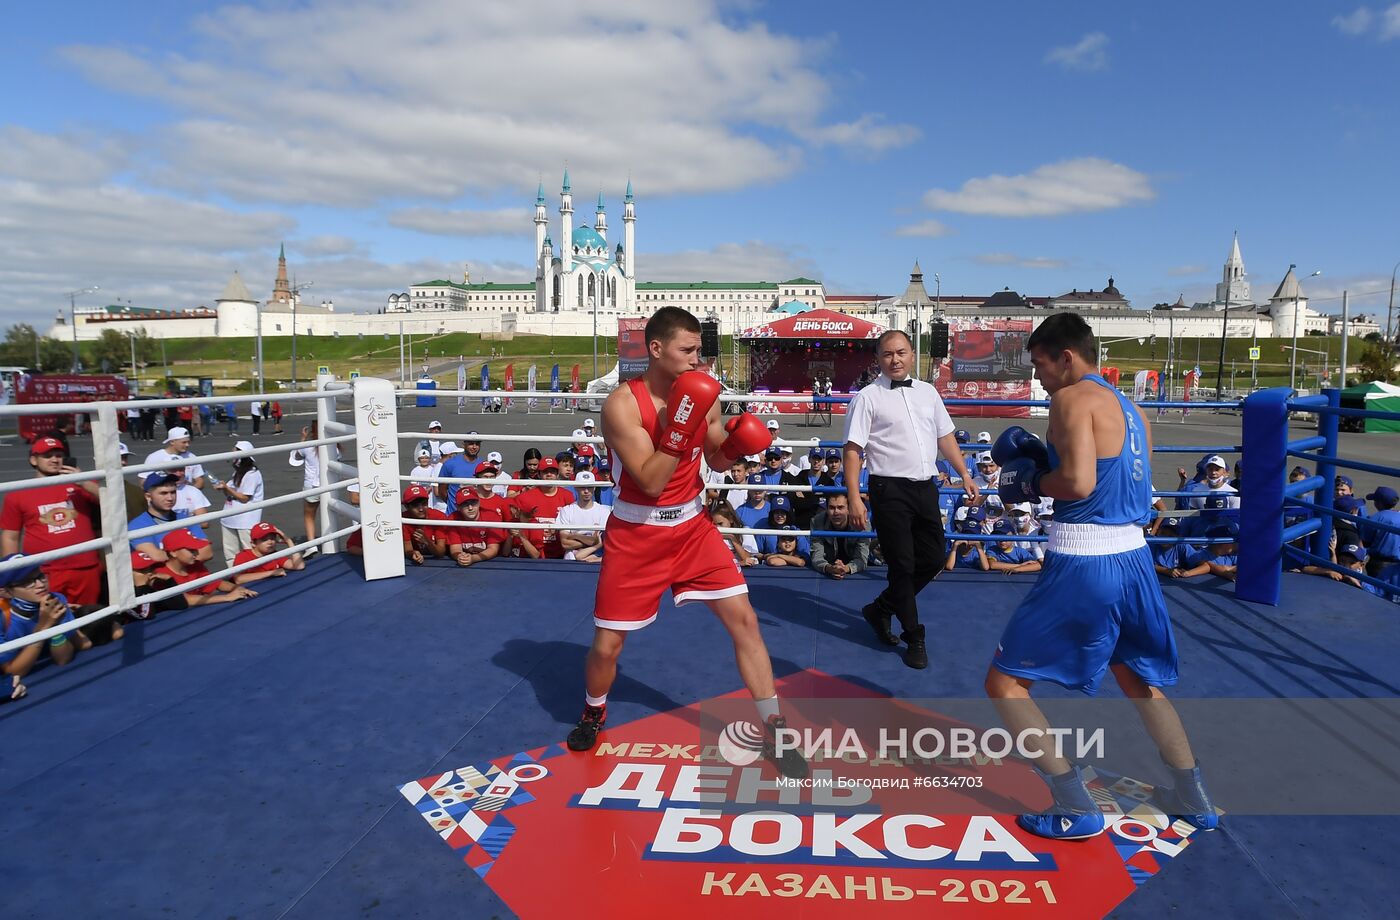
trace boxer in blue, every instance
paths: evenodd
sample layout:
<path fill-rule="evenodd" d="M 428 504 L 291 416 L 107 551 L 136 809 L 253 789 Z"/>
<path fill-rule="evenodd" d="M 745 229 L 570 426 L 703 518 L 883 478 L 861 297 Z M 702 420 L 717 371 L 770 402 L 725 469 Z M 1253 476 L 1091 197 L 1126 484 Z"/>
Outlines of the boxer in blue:
<path fill-rule="evenodd" d="M 1087 323 L 1075 313 L 1059 313 L 1044 320 L 1026 342 L 1036 374 L 1051 398 L 1046 444 L 1020 427 L 1006 429 L 991 450 L 1001 470 L 998 492 L 1005 503 L 1038 502 L 1043 497 L 1055 498 L 1055 523 L 1050 529 L 1041 575 L 1006 626 L 984 684 L 1013 736 L 1027 729 L 1049 729 L 1048 722 L 1029 694 L 1034 681 L 1045 680 L 1092 695 L 1110 669 L 1123 692 L 1136 702 L 1139 713 L 1174 778 L 1175 788 L 1158 790 L 1156 803 L 1163 811 L 1211 831 L 1218 823 L 1180 718 L 1160 689 L 1177 681 L 1177 652 L 1171 624 L 1142 528 L 1152 514 L 1151 431 L 1137 407 L 1097 373 L 1096 339 Z M 1045 814 L 1022 815 L 1017 822 L 1031 833 L 1057 839 L 1083 839 L 1102 833 L 1105 818 L 1088 793 L 1078 767 L 1042 747 L 1035 766 L 1054 794 L 1054 807 Z"/>

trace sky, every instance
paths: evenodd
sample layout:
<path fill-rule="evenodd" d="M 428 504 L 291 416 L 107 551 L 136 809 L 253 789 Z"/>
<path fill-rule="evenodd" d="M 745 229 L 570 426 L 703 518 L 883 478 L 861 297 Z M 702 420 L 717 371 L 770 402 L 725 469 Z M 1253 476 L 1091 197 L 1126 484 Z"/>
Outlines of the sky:
<path fill-rule="evenodd" d="M 1210 299 L 1237 231 L 1255 301 L 1265 301 L 1294 262 L 1316 309 L 1338 313 L 1346 289 L 1354 312 L 1384 312 L 1400 245 L 1400 4 L 1303 2 L 1173 3 L 736 2 L 616 0 L 603 4 L 429 0 L 321 0 L 260 4 L 149 0 L 135 5 L 80 1 L 12 6 L 0 43 L 0 326 L 25 320 L 46 329 L 71 292 L 98 286 L 75 302 L 175 308 L 211 305 L 236 269 L 257 297 L 270 296 L 280 244 L 307 300 L 365 312 L 424 279 L 533 281 L 533 197 L 542 181 L 556 239 L 562 169 L 571 171 L 576 223 L 591 221 L 601 191 L 613 240 L 620 239 L 622 193 L 630 177 L 637 197 L 637 277 L 645 281 L 822 279 L 829 293 L 900 295 L 917 258 L 931 293 L 987 294 L 1005 287 L 1033 296 L 1104 287 L 1110 275 L 1135 306 Z"/>

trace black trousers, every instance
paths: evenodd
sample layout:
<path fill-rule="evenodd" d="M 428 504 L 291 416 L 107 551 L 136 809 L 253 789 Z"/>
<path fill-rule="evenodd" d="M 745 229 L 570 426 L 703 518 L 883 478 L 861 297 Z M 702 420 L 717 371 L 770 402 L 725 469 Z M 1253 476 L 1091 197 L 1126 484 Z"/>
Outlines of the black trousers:
<path fill-rule="evenodd" d="M 906 632 L 919 625 L 916 595 L 943 570 L 946 559 L 946 545 L 939 503 L 938 480 L 916 481 L 870 475 L 869 480 L 870 509 L 887 569 L 887 586 L 875 601 L 881 611 L 897 618 Z"/>

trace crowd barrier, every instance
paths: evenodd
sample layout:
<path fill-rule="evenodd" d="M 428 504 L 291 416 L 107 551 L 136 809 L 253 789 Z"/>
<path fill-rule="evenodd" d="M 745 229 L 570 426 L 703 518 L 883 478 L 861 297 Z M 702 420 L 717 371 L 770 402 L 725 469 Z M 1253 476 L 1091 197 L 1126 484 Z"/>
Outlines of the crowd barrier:
<path fill-rule="evenodd" d="M 192 524 L 212 523 L 230 515 L 320 496 L 318 537 L 283 549 L 268 559 L 283 558 L 316 546 L 333 555 L 341 539 L 361 530 L 366 580 L 403 575 L 401 489 L 409 481 L 458 485 L 536 485 L 537 480 L 426 477 L 402 471 L 400 442 L 419 439 L 466 440 L 469 432 L 399 431 L 398 399 L 420 393 L 374 377 L 342 381 L 322 375 L 314 392 L 277 393 L 281 402 L 314 401 L 321 437 L 295 446 L 317 448 L 323 484 L 236 508 L 216 510 L 134 531 L 127 527 L 124 476 L 189 465 L 187 458 L 122 467 L 119 451 L 118 413 L 130 407 L 153 408 L 211 403 L 248 403 L 269 398 L 261 395 L 0 407 L 0 415 L 84 413 L 94 416 L 93 439 L 97 469 L 43 479 L 43 484 L 98 482 L 102 537 L 0 566 L 0 571 L 91 550 L 105 553 L 108 604 L 76 620 L 0 646 L 0 652 L 42 641 L 137 606 L 130 566 L 132 543 Z M 1332 507 L 1331 481 L 1337 467 L 1398 476 L 1400 469 L 1337 457 L 1338 420 L 1340 416 L 1400 419 L 1400 414 L 1340 408 L 1338 391 L 1295 399 L 1286 387 L 1258 392 L 1241 402 L 1142 402 L 1143 409 L 1224 409 L 1242 412 L 1241 444 L 1154 445 L 1153 453 L 1245 455 L 1239 526 L 1251 539 L 1239 541 L 1236 593 L 1244 599 L 1278 604 L 1282 568 L 1289 559 L 1342 571 L 1327 556 L 1333 518 L 1359 520 Z M 602 437 L 483 434 L 478 439 L 503 442 L 603 444 Z M 140 602 L 152 602 L 249 569 L 261 562 L 220 569 L 202 579 L 141 596 Z M 714 484 L 716 490 L 841 493 L 839 486 Z M 1318 436 L 1288 441 L 1288 420 L 1292 413 L 1315 414 L 1319 420 Z M 1289 457 L 1315 461 L 1317 474 L 1299 483 L 1285 485 Z M 777 443 L 797 451 L 843 447 L 841 440 L 780 438 Z M 948 406 L 1045 406 L 1047 402 L 948 399 Z M 842 538 L 875 536 L 874 532 L 808 530 L 797 530 L 798 536 Z M 476 399 L 498 395 L 499 391 L 437 390 L 434 396 Z M 958 534 L 948 531 L 949 539 L 990 542 L 1007 539 L 995 534 Z M 721 528 L 726 534 L 776 535 L 784 531 L 755 528 Z M 243 456 L 244 452 L 226 451 L 196 457 L 201 464 Z M 37 484 L 28 479 L 0 484 L 0 496 Z M 1284 529 L 1285 508 L 1301 509 L 1308 517 Z M 565 529 L 559 524 L 510 523 L 513 530 Z M 1392 592 L 1389 584 L 1345 569 L 1347 575 Z M 515 391 L 513 398 L 552 398 L 551 391 Z M 809 397 L 764 395 L 764 401 L 809 402 Z M 1160 499 L 1200 494 L 1173 490 L 1153 490 Z M 753 394 L 724 394 L 723 402 L 753 402 Z M 288 452 L 284 446 L 254 448 L 253 456 Z M 1046 536 L 1015 534 L 1015 543 L 1045 542 Z M 988 443 L 960 444 L 965 453 L 989 449 Z M 353 446 L 353 463 L 344 461 L 341 446 Z M 1188 538 L 1149 538 L 1150 543 L 1185 542 Z M 1189 538 L 1190 543 L 1233 542 L 1229 539 Z M 481 526 L 463 521 L 447 521 L 434 526 Z M 597 489 L 615 488 L 613 481 L 599 481 Z M 339 421 L 340 410 L 349 413 L 350 423 Z M 962 494 L 960 488 L 944 488 L 944 494 Z M 1290 544 L 1309 539 L 1307 549 Z M 850 397 L 832 396 L 832 402 L 849 401 Z"/>

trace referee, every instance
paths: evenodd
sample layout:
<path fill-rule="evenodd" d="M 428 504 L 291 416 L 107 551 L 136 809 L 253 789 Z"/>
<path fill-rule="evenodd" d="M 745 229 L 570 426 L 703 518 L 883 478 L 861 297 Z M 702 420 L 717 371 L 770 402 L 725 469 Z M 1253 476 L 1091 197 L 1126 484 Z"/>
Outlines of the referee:
<path fill-rule="evenodd" d="M 907 649 L 902 658 L 910 668 L 925 669 L 928 663 L 924 626 L 920 624 L 915 596 L 943 569 L 946 555 L 943 524 L 939 508 L 937 457 L 939 450 L 959 474 L 968 497 L 975 499 L 979 491 L 969 474 L 948 413 L 934 386 L 909 376 L 913 367 L 912 344 L 905 332 L 890 329 L 878 338 L 876 352 L 881 374 L 855 395 L 848 408 L 844 454 L 844 473 L 853 530 L 866 530 L 869 519 L 859 492 L 862 449 L 865 454 L 874 526 L 887 567 L 887 588 L 862 610 L 863 616 L 882 642 L 893 647 L 900 643 L 891 632 L 892 617 L 898 617 Z"/>

